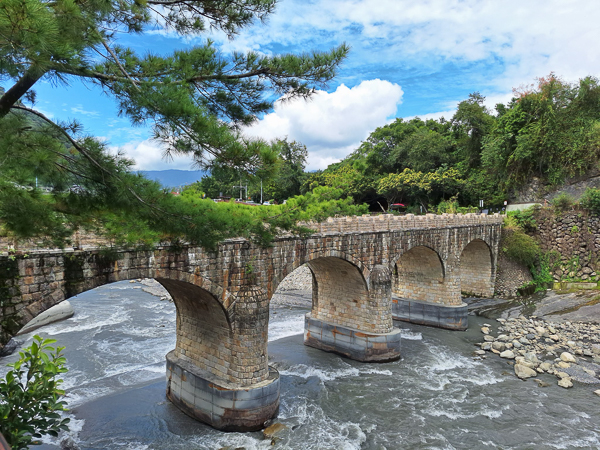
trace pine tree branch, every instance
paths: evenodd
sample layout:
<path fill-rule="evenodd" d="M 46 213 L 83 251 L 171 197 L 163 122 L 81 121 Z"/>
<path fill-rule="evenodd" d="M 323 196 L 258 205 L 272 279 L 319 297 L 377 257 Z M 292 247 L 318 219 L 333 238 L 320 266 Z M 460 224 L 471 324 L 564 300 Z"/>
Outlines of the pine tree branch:
<path fill-rule="evenodd" d="M 139 92 L 141 90 L 140 89 L 137 83 L 131 77 L 127 72 L 118 59 L 117 55 L 114 53 L 112 49 L 108 46 L 104 40 L 103 39 L 102 43 L 105 48 L 113 58 L 115 62 L 123 74 L 135 87 Z"/>
<path fill-rule="evenodd" d="M 14 85 L 0 97 L 0 119 L 7 115 L 15 104 L 15 103 L 47 72 L 30 67 Z"/>
<path fill-rule="evenodd" d="M 18 105 L 16 105 L 11 108 L 26 111 L 39 117 L 62 133 L 79 153 L 83 156 L 95 166 L 103 173 L 110 177 L 122 182 L 121 178 L 106 168 L 101 164 L 82 146 L 67 133 L 66 131 L 49 119 L 43 114 L 33 109 Z M 153 211 L 159 213 L 189 221 L 189 218 L 167 212 L 163 209 L 149 203 L 140 196 L 134 189 L 129 186 L 126 186 L 127 191 L 139 202 Z"/>

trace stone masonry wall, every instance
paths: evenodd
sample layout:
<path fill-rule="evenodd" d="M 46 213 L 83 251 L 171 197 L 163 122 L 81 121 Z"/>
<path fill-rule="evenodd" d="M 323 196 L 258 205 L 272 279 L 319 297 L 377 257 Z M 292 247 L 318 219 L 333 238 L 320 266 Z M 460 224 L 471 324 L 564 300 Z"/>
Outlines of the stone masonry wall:
<path fill-rule="evenodd" d="M 556 214 L 553 210 L 544 208 L 536 214 L 537 230 L 534 234 L 542 249 L 547 252 L 556 252 L 551 257 L 551 262 L 556 262 L 553 274 L 555 281 L 568 280 L 599 281 L 600 277 L 598 273 L 600 252 L 600 217 L 591 214 L 584 210 L 576 210 L 564 213 Z"/>

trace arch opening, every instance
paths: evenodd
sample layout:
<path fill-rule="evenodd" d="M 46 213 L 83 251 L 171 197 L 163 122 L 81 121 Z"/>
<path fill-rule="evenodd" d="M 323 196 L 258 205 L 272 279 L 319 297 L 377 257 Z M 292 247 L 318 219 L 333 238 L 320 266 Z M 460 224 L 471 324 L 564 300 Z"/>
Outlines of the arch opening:
<path fill-rule="evenodd" d="M 392 291 L 395 296 L 403 298 L 433 303 L 447 303 L 447 290 L 445 284 L 445 276 L 444 267 L 438 254 L 430 248 L 423 246 L 416 246 L 403 254 L 397 261 L 394 267 Z"/>
<path fill-rule="evenodd" d="M 231 380 L 234 368 L 232 362 L 232 350 L 233 340 L 231 324 L 228 315 L 223 306 L 214 295 L 202 288 L 190 283 L 162 278 L 156 278 L 158 282 L 163 285 L 172 297 L 176 307 L 176 344 L 175 355 L 179 358 L 188 362 L 222 380 Z"/>
<path fill-rule="evenodd" d="M 366 281 L 360 269 L 352 263 L 337 257 L 321 257 L 310 261 L 307 264 L 312 274 L 313 283 L 312 304 L 311 314 L 313 318 L 353 329 L 368 330 L 374 327 L 376 322 L 369 300 L 369 293 Z"/>
<path fill-rule="evenodd" d="M 463 295 L 478 296 L 493 296 L 493 284 L 492 255 L 491 250 L 487 243 L 479 239 L 477 239 L 470 242 L 463 250 L 460 257 L 460 279 L 461 291 Z"/>

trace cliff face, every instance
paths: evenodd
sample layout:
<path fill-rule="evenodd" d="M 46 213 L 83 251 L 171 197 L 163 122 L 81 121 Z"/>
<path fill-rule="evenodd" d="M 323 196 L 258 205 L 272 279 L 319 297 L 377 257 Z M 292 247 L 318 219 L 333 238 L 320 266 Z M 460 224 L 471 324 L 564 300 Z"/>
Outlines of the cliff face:
<path fill-rule="evenodd" d="M 593 169 L 585 174 L 566 180 L 562 186 L 556 187 L 545 185 L 541 179 L 534 177 L 525 185 L 511 195 L 511 200 L 518 203 L 522 203 L 539 202 L 543 204 L 545 200 L 549 202 L 557 196 L 564 192 L 572 197 L 576 200 L 580 198 L 587 188 L 600 188 L 600 169 Z"/>

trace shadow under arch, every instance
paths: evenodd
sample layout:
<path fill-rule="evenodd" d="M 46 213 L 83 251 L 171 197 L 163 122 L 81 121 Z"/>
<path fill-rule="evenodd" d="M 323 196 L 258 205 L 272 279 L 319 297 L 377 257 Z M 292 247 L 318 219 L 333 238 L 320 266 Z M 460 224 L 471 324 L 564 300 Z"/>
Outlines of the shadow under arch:
<path fill-rule="evenodd" d="M 494 284 L 493 256 L 491 248 L 484 240 L 478 239 L 474 239 L 465 246 L 462 251 L 460 257 L 460 283 L 462 295 L 489 296 L 493 296 Z"/>
<path fill-rule="evenodd" d="M 228 380 L 232 374 L 222 369 L 231 367 L 231 350 L 233 343 L 233 330 L 230 316 L 222 303 L 216 298 L 214 294 L 201 287 L 188 282 L 158 277 L 155 279 L 170 293 L 176 308 L 176 340 L 175 356 L 187 361 L 208 372 L 219 379 Z"/>
<path fill-rule="evenodd" d="M 421 245 L 416 245 L 398 257 L 394 263 L 393 270 L 393 278 L 392 291 L 396 296 L 431 303 L 444 303 L 445 288 L 443 287 L 445 280 L 445 269 L 442 260 L 437 252 L 433 249 L 429 247 Z"/>
<path fill-rule="evenodd" d="M 312 309 L 313 317 L 320 318 L 331 317 L 335 312 L 339 312 L 339 325 L 351 326 L 357 322 L 365 322 L 365 323 L 358 323 L 357 329 L 364 329 L 366 325 L 364 313 L 368 312 L 369 290 L 362 271 L 358 266 L 344 259 L 333 256 L 324 256 L 307 261 L 307 265 L 311 271 L 313 282 Z M 348 315 L 356 315 L 352 318 L 342 317 Z"/>

